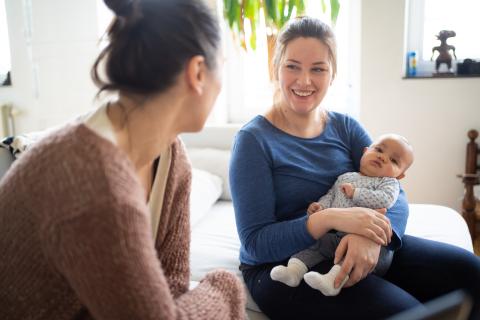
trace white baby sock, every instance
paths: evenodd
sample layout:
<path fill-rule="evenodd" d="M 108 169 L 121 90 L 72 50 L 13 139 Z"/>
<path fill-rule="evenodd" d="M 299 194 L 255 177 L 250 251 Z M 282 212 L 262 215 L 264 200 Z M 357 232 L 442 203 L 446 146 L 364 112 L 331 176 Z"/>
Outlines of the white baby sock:
<path fill-rule="evenodd" d="M 283 283 L 291 287 L 297 287 L 300 283 L 304 275 L 308 270 L 305 264 L 300 260 L 296 258 L 290 258 L 286 267 L 282 265 L 277 266 L 272 269 L 270 274 L 272 279 Z"/>
<path fill-rule="evenodd" d="M 341 269 L 341 265 L 335 264 L 327 274 L 323 275 L 317 272 L 312 271 L 305 274 L 303 277 L 305 281 L 309 286 L 322 292 L 326 296 L 334 296 L 338 294 L 343 286 L 349 278 L 348 275 L 337 289 L 334 286 L 334 282 L 336 277 Z"/>

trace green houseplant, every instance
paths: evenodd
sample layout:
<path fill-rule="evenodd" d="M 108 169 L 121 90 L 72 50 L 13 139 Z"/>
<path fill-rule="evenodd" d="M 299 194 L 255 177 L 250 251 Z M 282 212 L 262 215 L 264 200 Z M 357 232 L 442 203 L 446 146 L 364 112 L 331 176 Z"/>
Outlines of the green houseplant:
<path fill-rule="evenodd" d="M 224 16 L 235 38 L 246 51 L 248 42 L 245 38 L 245 27 L 247 23 L 250 25 L 251 35 L 249 41 L 249 46 L 255 51 L 258 36 L 257 31 L 257 27 L 260 21 L 260 15 L 263 13 L 268 31 L 266 35 L 270 47 L 273 45 L 277 31 L 295 14 L 296 16 L 304 14 L 305 10 L 305 0 L 224 0 Z M 323 13 L 330 7 L 330 17 L 333 24 L 335 24 L 340 8 L 339 0 L 329 0 L 328 6 L 326 0 L 316 0 L 321 2 Z"/>

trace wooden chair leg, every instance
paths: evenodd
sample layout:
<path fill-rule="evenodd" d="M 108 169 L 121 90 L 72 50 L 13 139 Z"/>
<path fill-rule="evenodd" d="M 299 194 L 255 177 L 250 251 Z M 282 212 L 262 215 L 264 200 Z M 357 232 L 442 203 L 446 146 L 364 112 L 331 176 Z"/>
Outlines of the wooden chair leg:
<path fill-rule="evenodd" d="M 476 234 L 475 228 L 476 230 L 476 214 L 475 209 L 476 203 L 473 191 L 473 185 L 468 185 L 470 184 L 465 183 L 466 189 L 465 195 L 463 201 L 463 210 L 462 214 L 467 223 L 472 240 L 474 242 Z"/>
<path fill-rule="evenodd" d="M 477 172 L 480 170 L 478 163 L 479 157 L 479 148 L 476 140 L 478 137 L 478 131 L 472 129 L 468 131 L 467 135 L 470 141 L 467 144 L 465 173 L 461 175 L 465 188 L 465 193 L 462 205 L 463 208 L 462 213 L 466 221 L 473 241 L 475 241 L 477 233 L 476 227 L 477 221 L 476 216 L 476 199 L 473 190 L 474 185 L 479 184 L 479 176 Z"/>

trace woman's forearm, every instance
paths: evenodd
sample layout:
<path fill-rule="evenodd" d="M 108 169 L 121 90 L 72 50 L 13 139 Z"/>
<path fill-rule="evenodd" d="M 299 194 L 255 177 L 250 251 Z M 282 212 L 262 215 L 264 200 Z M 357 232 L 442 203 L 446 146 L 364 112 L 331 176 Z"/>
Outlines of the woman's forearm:
<path fill-rule="evenodd" d="M 391 234 L 391 228 L 390 221 L 383 214 L 371 209 L 356 207 L 350 208 L 330 208 L 315 213 L 308 217 L 307 222 L 307 230 L 314 239 L 318 239 L 331 229 L 347 233 L 352 233 L 364 236 L 372 240 L 381 245 L 386 245 L 390 242 Z"/>
<path fill-rule="evenodd" d="M 335 211 L 338 209 L 332 208 L 328 208 L 310 215 L 307 220 L 307 229 L 310 234 L 314 239 L 318 239 L 324 235 L 329 231 L 334 228 Z"/>

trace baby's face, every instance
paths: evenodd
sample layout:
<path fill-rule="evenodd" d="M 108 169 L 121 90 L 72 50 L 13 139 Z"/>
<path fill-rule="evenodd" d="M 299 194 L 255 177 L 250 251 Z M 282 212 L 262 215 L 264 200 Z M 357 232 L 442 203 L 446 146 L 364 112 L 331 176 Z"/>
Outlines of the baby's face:
<path fill-rule="evenodd" d="M 402 178 L 404 173 L 413 161 L 413 153 L 411 147 L 405 142 L 395 137 L 388 136 L 380 140 L 379 140 L 366 149 L 361 159 L 360 166 L 360 172 L 366 176 L 377 177 L 383 177 Z"/>

